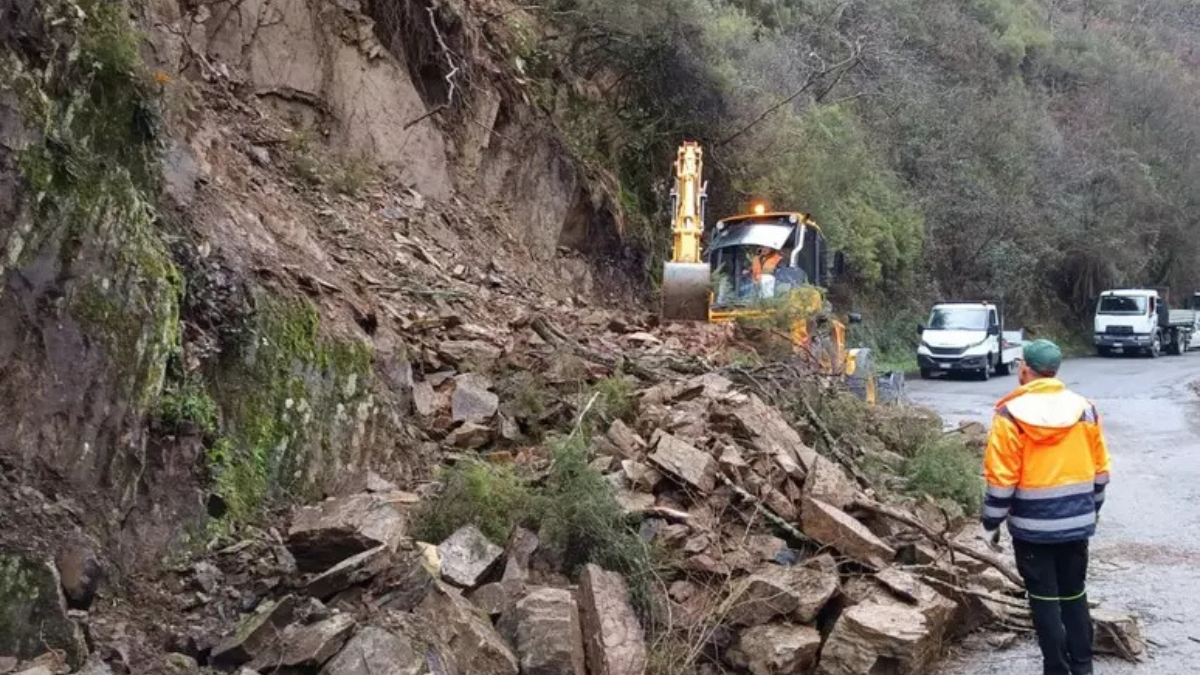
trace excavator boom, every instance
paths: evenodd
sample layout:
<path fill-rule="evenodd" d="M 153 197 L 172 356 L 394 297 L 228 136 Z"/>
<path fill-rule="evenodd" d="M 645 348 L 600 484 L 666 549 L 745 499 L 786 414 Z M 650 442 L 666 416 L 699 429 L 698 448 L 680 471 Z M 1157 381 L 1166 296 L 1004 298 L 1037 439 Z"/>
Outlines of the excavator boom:
<path fill-rule="evenodd" d="M 675 167 L 675 182 L 672 192 L 672 217 L 673 245 L 671 261 L 665 263 L 662 286 L 663 316 L 669 320 L 686 320 L 707 321 L 709 316 L 710 290 L 710 271 L 701 254 L 706 186 L 702 181 L 702 150 L 697 142 L 685 142 L 680 146 Z"/>

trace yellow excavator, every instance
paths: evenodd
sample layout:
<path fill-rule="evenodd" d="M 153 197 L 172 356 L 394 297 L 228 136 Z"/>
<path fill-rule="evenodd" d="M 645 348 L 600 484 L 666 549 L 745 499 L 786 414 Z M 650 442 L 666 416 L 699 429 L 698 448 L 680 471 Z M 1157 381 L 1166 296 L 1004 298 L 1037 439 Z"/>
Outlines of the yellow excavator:
<path fill-rule="evenodd" d="M 869 348 L 845 349 L 845 323 L 832 318 L 821 290 L 826 280 L 826 245 L 821 229 L 807 213 L 769 211 L 764 204 L 755 204 L 751 212 L 718 220 L 705 246 L 703 242 L 707 184 L 702 182 L 703 152 L 699 144 L 685 141 L 678 150 L 672 193 L 673 242 L 672 259 L 664 265 L 662 292 L 662 316 L 668 320 L 726 322 L 741 319 L 765 319 L 785 313 L 794 350 L 811 356 L 822 372 L 844 376 L 850 389 L 872 406 L 877 401 L 878 381 Z M 851 313 L 847 320 L 854 324 L 862 319 Z"/>

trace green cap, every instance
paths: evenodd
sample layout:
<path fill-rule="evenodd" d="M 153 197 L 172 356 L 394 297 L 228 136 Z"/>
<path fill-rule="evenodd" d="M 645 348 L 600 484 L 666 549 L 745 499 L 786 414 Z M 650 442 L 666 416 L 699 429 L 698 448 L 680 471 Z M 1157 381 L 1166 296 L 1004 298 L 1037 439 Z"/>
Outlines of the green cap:
<path fill-rule="evenodd" d="M 1023 359 L 1029 368 L 1041 375 L 1053 375 L 1057 373 L 1062 361 L 1061 349 L 1054 343 L 1045 339 L 1039 339 L 1025 344 L 1023 350 Z"/>

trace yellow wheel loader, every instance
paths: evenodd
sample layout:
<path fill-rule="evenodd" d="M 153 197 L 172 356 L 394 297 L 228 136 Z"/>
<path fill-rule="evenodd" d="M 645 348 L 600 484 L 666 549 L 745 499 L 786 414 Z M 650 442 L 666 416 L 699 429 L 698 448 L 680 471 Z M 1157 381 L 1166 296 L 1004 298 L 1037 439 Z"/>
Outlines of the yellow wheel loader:
<path fill-rule="evenodd" d="M 702 181 L 702 149 L 697 143 L 685 142 L 679 149 L 675 169 L 675 184 L 672 192 L 673 248 L 671 261 L 665 263 L 662 287 L 662 314 L 665 319 L 718 322 L 780 318 L 790 324 L 786 328 L 795 351 L 810 356 L 822 372 L 844 376 L 850 389 L 872 406 L 878 397 L 878 379 L 869 348 L 845 348 L 845 324 L 833 318 L 822 294 L 826 275 L 826 244 L 820 228 L 809 215 L 799 212 L 770 212 L 761 204 L 754 206 L 751 213 L 729 217 L 717 222 L 704 246 L 704 215 L 708 188 Z M 853 324 L 861 319 L 852 313 L 847 319 Z"/>

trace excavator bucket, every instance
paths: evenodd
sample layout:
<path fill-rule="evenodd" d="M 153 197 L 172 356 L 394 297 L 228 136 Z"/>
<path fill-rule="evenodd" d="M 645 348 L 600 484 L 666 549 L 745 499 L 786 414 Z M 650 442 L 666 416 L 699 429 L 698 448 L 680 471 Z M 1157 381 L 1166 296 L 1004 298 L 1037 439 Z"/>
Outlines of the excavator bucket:
<path fill-rule="evenodd" d="M 681 320 L 708 321 L 711 282 L 710 277 L 711 273 L 708 265 L 703 263 L 689 263 L 667 262 L 664 267 L 662 290 L 662 316 L 668 320 Z"/>

